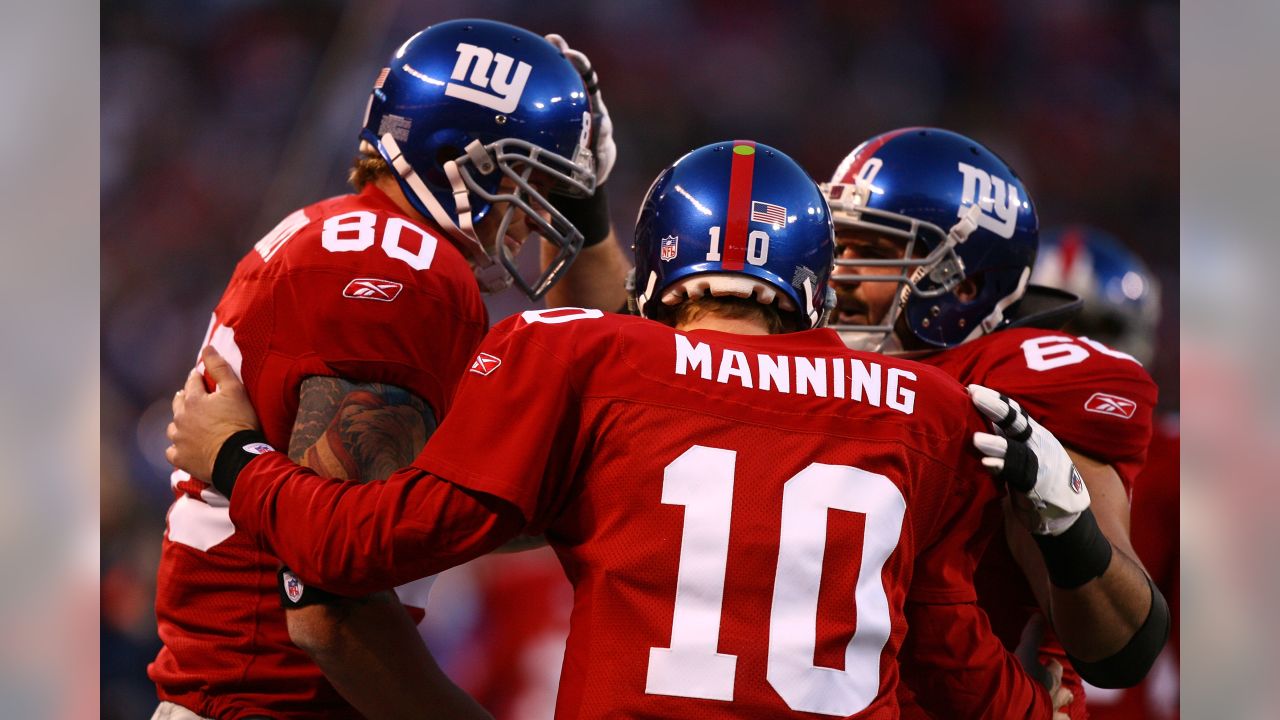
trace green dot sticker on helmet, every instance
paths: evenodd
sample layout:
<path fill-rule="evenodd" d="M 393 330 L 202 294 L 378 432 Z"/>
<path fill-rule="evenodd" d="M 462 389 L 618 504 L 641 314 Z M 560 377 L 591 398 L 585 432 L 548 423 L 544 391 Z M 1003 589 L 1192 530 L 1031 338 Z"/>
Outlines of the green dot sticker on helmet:
<path fill-rule="evenodd" d="M 750 145 L 737 145 L 732 149 L 735 154 L 747 156 L 755 154 L 755 148 Z"/>

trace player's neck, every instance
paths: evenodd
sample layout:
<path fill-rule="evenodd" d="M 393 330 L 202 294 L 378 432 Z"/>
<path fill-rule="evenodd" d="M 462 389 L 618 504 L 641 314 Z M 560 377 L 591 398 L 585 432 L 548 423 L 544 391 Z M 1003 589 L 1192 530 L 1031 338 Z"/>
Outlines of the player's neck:
<path fill-rule="evenodd" d="M 677 325 L 677 329 L 682 331 L 701 330 L 708 330 L 745 335 L 770 335 L 766 322 L 761 318 L 732 318 L 720 316 L 710 313 L 706 313 L 690 321 Z"/>
<path fill-rule="evenodd" d="M 395 178 L 384 174 L 377 177 L 374 181 L 375 186 L 389 198 L 401 212 L 410 218 L 419 222 L 427 221 L 410 203 Z"/>

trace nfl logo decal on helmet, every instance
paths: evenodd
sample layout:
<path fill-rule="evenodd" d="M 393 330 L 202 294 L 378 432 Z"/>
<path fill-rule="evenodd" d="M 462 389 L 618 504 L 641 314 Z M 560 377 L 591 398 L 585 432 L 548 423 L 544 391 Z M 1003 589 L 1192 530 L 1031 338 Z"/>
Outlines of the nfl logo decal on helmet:
<path fill-rule="evenodd" d="M 420 213 L 435 220 L 475 265 L 482 288 L 492 293 L 514 282 L 532 298 L 540 298 L 565 271 L 582 247 L 583 236 L 546 198 L 547 191 L 589 197 L 595 190 L 595 164 L 589 145 L 592 112 L 581 76 L 557 48 L 538 35 L 507 24 L 485 20 L 457 20 L 430 26 L 401 45 L 375 81 L 360 139 L 374 147 L 392 169 L 409 202 Z M 529 281 L 520 275 L 511 249 L 502 241 L 518 210 L 558 252 L 541 276 Z M 478 237 L 476 228 L 500 201 L 508 203 L 496 231 L 497 242 Z"/>
<path fill-rule="evenodd" d="M 673 260 L 677 257 L 679 240 L 678 236 L 670 235 L 662 239 L 660 257 L 662 261 L 667 262 Z"/>
<path fill-rule="evenodd" d="M 827 284 L 831 272 L 834 248 L 832 224 L 826 203 L 815 182 L 790 157 L 767 145 L 742 140 L 708 145 L 684 155 L 659 175 L 646 194 L 638 217 L 635 238 L 636 267 L 631 283 L 633 305 L 646 318 L 694 294 L 735 295 L 774 305 L 801 330 L 821 326 L 835 299 Z"/>

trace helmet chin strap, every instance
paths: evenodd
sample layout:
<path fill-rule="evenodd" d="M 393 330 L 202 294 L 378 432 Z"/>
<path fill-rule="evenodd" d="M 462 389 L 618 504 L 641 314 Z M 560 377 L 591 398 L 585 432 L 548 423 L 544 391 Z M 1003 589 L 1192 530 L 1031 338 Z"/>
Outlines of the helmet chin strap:
<path fill-rule="evenodd" d="M 997 302 L 992 312 L 983 319 L 966 338 L 963 342 L 972 340 L 982 335 L 988 334 L 1002 325 L 1005 319 L 1004 312 L 1007 308 L 1022 298 L 1025 293 L 1031 273 L 1031 266 L 1023 269 L 1017 286 L 1014 291 Z"/>
<path fill-rule="evenodd" d="M 641 293 L 635 293 L 636 286 L 635 269 L 633 268 L 628 274 L 626 282 L 629 295 L 629 304 L 632 305 L 637 314 L 643 317 L 648 317 L 644 312 L 645 306 L 654 296 L 657 277 L 657 273 L 651 271 L 647 279 L 645 290 Z"/>
<path fill-rule="evenodd" d="M 482 291 L 489 293 L 498 292 L 512 285 L 512 280 L 504 267 L 493 259 L 485 250 L 473 226 L 468 193 L 456 163 L 452 160 L 444 163 L 444 169 L 454 191 L 454 198 L 458 213 L 457 224 L 435 198 L 416 171 L 407 161 L 393 136 L 388 133 L 379 138 L 385 153 L 384 157 L 439 226 L 447 232 L 474 267 L 473 271 Z"/>

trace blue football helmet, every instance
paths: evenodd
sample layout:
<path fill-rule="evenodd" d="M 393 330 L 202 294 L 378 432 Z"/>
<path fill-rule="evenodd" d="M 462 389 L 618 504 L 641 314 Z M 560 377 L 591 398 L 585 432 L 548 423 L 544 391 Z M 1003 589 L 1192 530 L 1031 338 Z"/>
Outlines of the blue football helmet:
<path fill-rule="evenodd" d="M 1129 354 L 1146 366 L 1154 357 L 1157 325 L 1160 317 L 1160 289 L 1157 281 L 1143 261 L 1113 236 L 1095 228 L 1081 225 L 1073 225 L 1045 232 L 1041 237 L 1040 250 L 1031 278 L 1032 283 L 1063 289 L 1078 295 L 1084 303 L 1080 312 L 1065 329 L 1078 335 L 1086 336 Z"/>
<path fill-rule="evenodd" d="M 662 307 L 707 294 L 752 297 L 762 303 L 773 304 L 800 329 L 820 327 L 835 301 L 828 284 L 834 257 L 833 227 L 826 203 L 815 182 L 790 157 L 767 145 L 742 140 L 706 145 L 681 157 L 659 175 L 646 193 L 637 221 L 634 246 L 636 266 L 629 284 L 634 308 L 645 318 L 662 315 Z"/>
<path fill-rule="evenodd" d="M 896 275 L 864 275 L 836 272 L 835 283 L 892 282 L 898 285 L 893 302 L 879 324 L 833 324 L 852 348 L 889 351 L 910 347 L 949 348 L 1008 324 L 1010 309 L 1024 294 L 1035 258 L 1038 239 L 1038 220 L 1030 197 L 1016 173 L 996 155 L 972 139 L 943 129 L 914 127 L 894 130 L 861 143 L 840 163 L 830 183 L 823 186 L 837 230 L 852 229 L 895 240 L 905 246 L 903 258 L 837 258 L 836 266 L 852 268 L 893 267 L 903 270 Z M 976 296 L 965 302 L 951 292 L 967 278 L 974 278 L 980 289 Z"/>
<path fill-rule="evenodd" d="M 361 135 L 388 162 L 412 207 L 439 224 L 474 264 L 482 288 L 492 293 L 515 282 L 533 299 L 541 297 L 564 272 L 581 248 L 583 236 L 544 196 L 551 191 L 585 197 L 595 190 L 595 164 L 590 150 L 591 110 L 582 78 L 563 54 L 542 37 L 517 27 L 489 20 L 457 20 L 437 24 L 420 31 L 399 47 L 374 84 Z M 528 283 L 519 273 L 514 256 L 504 239 L 517 210 L 521 211 L 558 250 L 556 259 L 538 279 Z M 476 226 L 501 202 L 508 203 L 493 239 L 477 237 Z"/>

